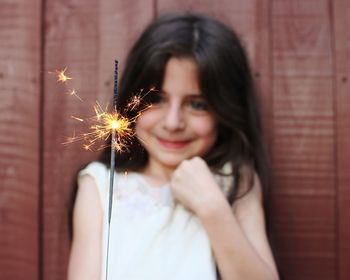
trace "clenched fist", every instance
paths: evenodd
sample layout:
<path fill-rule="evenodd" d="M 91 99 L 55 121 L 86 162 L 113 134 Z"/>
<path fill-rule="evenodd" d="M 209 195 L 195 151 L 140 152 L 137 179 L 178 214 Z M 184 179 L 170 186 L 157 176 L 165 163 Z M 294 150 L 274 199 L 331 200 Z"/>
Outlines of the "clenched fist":
<path fill-rule="evenodd" d="M 186 208 L 191 211 L 200 218 L 203 213 L 212 209 L 213 209 L 223 203 L 227 203 L 224 195 L 214 178 L 214 177 L 206 163 L 201 157 L 195 157 L 188 160 L 184 160 L 173 173 L 170 184 L 174 198 L 182 204 Z"/>

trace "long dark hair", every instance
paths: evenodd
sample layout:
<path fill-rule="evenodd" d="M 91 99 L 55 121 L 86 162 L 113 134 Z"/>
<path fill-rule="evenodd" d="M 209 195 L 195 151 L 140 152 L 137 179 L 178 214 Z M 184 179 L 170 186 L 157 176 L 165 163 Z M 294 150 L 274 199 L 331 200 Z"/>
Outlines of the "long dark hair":
<path fill-rule="evenodd" d="M 268 175 L 267 162 L 261 135 L 261 128 L 256 90 L 246 53 L 236 33 L 220 22 L 204 15 L 189 13 L 177 13 L 163 16 L 152 22 L 141 35 L 130 51 L 126 62 L 120 85 L 116 108 L 118 112 L 125 112 L 127 118 L 135 118 L 139 110 L 124 110 L 135 95 L 139 94 L 141 89 L 145 93 L 149 88 L 161 89 L 166 65 L 169 59 L 173 57 L 194 59 L 198 66 L 199 85 L 203 96 L 209 104 L 211 110 L 218 121 L 218 135 L 216 143 L 204 158 L 213 171 L 219 173 L 224 163 L 230 163 L 232 168 L 233 182 L 227 198 L 230 204 L 249 191 L 253 186 L 255 172 L 259 177 L 262 185 L 265 216 L 268 217 Z M 148 156 L 147 152 L 134 136 L 127 150 L 116 157 L 116 165 L 119 170 L 139 170 L 147 164 Z M 106 148 L 101 154 L 98 160 L 108 166 L 110 162 L 110 148 Z M 143 98 L 144 104 L 152 103 L 152 99 L 157 92 L 157 89 Z M 70 224 L 76 189 L 75 185 L 70 202 Z M 142 106 L 137 109 L 142 110 Z"/>
<path fill-rule="evenodd" d="M 259 175 L 263 188 L 267 186 L 266 162 L 261 137 L 261 129 L 255 88 L 247 57 L 238 37 L 233 31 L 218 21 L 207 16 L 189 13 L 182 14 L 170 14 L 160 17 L 147 27 L 130 51 L 120 83 L 119 96 L 117 102 L 117 110 L 122 112 L 135 94 L 139 93 L 140 89 L 146 90 L 153 87 L 161 89 L 164 76 L 164 69 L 170 57 L 194 59 L 198 66 L 199 82 L 202 95 L 206 99 L 218 121 L 218 138 L 214 146 L 204 158 L 213 170 L 219 170 L 225 163 L 230 162 L 232 167 L 235 180 L 228 198 L 230 203 L 237 199 L 241 182 L 249 182 L 252 186 L 254 171 Z M 128 150 L 117 156 L 117 165 L 120 170 L 137 170 L 145 166 L 147 162 L 147 153 L 135 136 Z M 98 160 L 108 165 L 110 160 L 110 150 L 106 148 Z M 144 102 L 151 101 L 153 93 L 157 95 L 156 91 L 145 97 Z M 136 116 L 137 112 L 129 110 L 127 117 L 131 118 Z M 242 176 L 248 176 L 251 180 L 241 180 Z"/>

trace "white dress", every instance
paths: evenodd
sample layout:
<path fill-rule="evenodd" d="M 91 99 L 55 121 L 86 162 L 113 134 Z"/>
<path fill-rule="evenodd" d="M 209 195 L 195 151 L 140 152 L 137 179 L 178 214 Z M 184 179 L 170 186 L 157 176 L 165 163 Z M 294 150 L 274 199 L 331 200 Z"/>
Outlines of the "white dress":
<path fill-rule="evenodd" d="M 150 186 L 139 173 L 130 172 L 126 174 L 115 173 L 114 180 L 113 206 L 110 232 L 108 280 L 216 280 L 215 264 L 208 237 L 198 218 L 178 204 L 174 206 L 169 186 L 156 187 Z M 80 172 L 79 176 L 88 174 L 94 178 L 96 182 L 104 211 L 104 220 L 103 255 L 101 279 L 105 280 L 105 274 L 107 231 L 109 172 L 105 165 L 98 162 L 93 162 Z"/>

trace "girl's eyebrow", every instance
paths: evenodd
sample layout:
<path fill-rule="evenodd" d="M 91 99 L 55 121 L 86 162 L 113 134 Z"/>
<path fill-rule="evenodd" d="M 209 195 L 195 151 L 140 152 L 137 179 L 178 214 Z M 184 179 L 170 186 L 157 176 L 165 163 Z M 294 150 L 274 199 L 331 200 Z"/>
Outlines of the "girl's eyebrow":
<path fill-rule="evenodd" d="M 187 93 L 186 92 L 185 97 L 202 97 L 202 94 L 199 92 L 192 92 L 191 93 Z M 162 89 L 162 90 L 159 91 L 161 95 L 162 94 L 168 95 L 170 94 L 166 91 Z"/>

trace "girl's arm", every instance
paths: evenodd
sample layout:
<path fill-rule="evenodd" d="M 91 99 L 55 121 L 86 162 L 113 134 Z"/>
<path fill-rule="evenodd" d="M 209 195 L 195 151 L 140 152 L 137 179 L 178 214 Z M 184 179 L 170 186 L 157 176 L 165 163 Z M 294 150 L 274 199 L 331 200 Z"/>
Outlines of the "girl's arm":
<path fill-rule="evenodd" d="M 68 280 L 78 280 L 82 279 L 87 280 L 100 280 L 101 262 L 102 231 L 103 221 L 103 212 L 96 183 L 92 177 L 88 175 L 85 175 L 79 180 L 77 196 L 73 213 L 73 237 L 68 268 Z"/>
<path fill-rule="evenodd" d="M 236 279 L 264 279 L 269 280 L 278 279 L 277 272 L 265 232 L 265 224 L 262 203 L 261 187 L 258 178 L 255 178 L 255 183 L 252 190 L 242 198 L 236 201 L 233 206 L 233 214 L 231 208 L 227 202 L 214 201 L 208 207 L 204 207 L 198 214 L 199 217 L 208 234 L 215 256 L 219 270 L 223 280 Z"/>
<path fill-rule="evenodd" d="M 278 276 L 276 268 L 266 236 L 264 216 L 262 205 L 262 192 L 259 180 L 256 175 L 254 186 L 252 190 L 242 198 L 237 200 L 231 208 L 222 192 L 217 185 L 207 166 L 203 160 L 199 158 L 195 158 L 188 161 L 183 162 L 175 172 L 173 177 L 172 184 L 174 195 L 182 204 L 194 212 L 201 221 L 208 235 L 222 279 L 227 280 L 233 279 L 238 280 L 254 279 L 277 280 Z"/>

